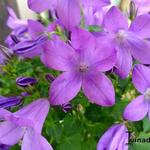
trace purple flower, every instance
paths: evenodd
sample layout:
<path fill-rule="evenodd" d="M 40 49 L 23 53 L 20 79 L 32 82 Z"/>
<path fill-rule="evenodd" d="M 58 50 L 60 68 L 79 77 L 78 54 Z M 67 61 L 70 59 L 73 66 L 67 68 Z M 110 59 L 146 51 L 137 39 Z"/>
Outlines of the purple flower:
<path fill-rule="evenodd" d="M 71 39 L 71 46 L 64 42 L 58 39 L 57 41 L 47 43 L 46 49 L 45 49 L 43 58 L 45 61 L 46 66 L 61 71 L 65 71 L 61 75 L 54 80 L 52 84 L 49 92 L 50 98 L 50 103 L 53 105 L 61 105 L 67 103 L 76 96 L 82 87 L 84 93 L 92 103 L 95 103 L 99 105 L 106 106 L 112 106 L 115 102 L 115 95 L 113 86 L 110 80 L 102 72 L 110 70 L 114 66 L 116 58 L 116 54 L 114 50 L 114 47 L 106 42 L 106 39 L 98 41 L 88 32 L 80 29 L 77 29 L 72 32 Z"/>
<path fill-rule="evenodd" d="M 16 83 L 18 86 L 25 87 L 31 86 L 37 83 L 37 80 L 35 78 L 29 77 L 19 77 L 16 79 Z"/>
<path fill-rule="evenodd" d="M 12 29 L 17 29 L 21 27 L 27 27 L 27 21 L 21 20 L 17 17 L 13 9 L 9 7 L 7 7 L 8 13 L 8 17 L 9 15 L 7 22 L 7 26 L 11 28 Z"/>
<path fill-rule="evenodd" d="M 18 43 L 18 45 L 17 43 L 13 49 L 14 53 L 18 55 L 20 55 L 24 57 L 33 58 L 33 57 L 41 55 L 42 51 L 42 46 L 47 42 L 48 38 L 47 36 L 43 35 L 42 35 L 38 37 L 34 40 L 26 40 Z"/>
<path fill-rule="evenodd" d="M 132 79 L 133 83 L 136 88 L 136 89 L 142 94 L 130 102 L 125 109 L 124 113 L 123 114 L 124 118 L 130 121 L 137 121 L 142 120 L 147 114 L 150 120 L 150 117 L 150 84 L 150 68 L 143 65 L 135 65 L 134 69 L 133 70 Z"/>
<path fill-rule="evenodd" d="M 7 108 L 18 105 L 21 103 L 22 99 L 22 97 L 20 96 L 8 97 L 0 96 L 0 108 Z"/>
<path fill-rule="evenodd" d="M 20 20 L 16 15 L 12 8 L 9 7 L 7 8 L 9 16 L 6 24 L 7 24 L 8 27 L 12 29 L 12 32 L 8 36 L 5 41 L 5 43 L 10 47 L 8 48 L 13 48 L 15 44 L 16 44 L 23 39 L 27 38 L 26 37 L 26 35 L 25 35 L 27 31 L 27 21 Z"/>
<path fill-rule="evenodd" d="M 30 38 L 20 41 L 19 43 L 15 45 L 13 49 L 16 54 L 23 57 L 32 58 L 36 56 L 40 56 L 42 54 L 44 47 L 45 44 L 48 40 L 48 36 L 49 32 L 53 31 L 54 29 L 55 31 L 56 24 L 51 24 L 46 27 L 45 27 L 40 23 L 38 21 L 30 20 L 28 22 L 28 33 L 30 37 Z M 51 37 L 53 37 L 52 35 Z"/>
<path fill-rule="evenodd" d="M 105 29 L 104 29 L 109 38 L 113 41 L 111 42 L 116 44 L 117 55 L 116 72 L 121 78 L 123 78 L 127 77 L 132 67 L 132 56 L 141 63 L 146 64 L 150 64 L 150 42 L 146 39 L 150 37 L 150 29 L 149 31 L 150 25 L 150 16 L 149 14 L 138 16 L 131 24 L 129 28 L 128 27 L 128 21 L 127 19 L 121 12 L 117 7 L 111 7 L 109 11 L 107 13 L 104 18 L 103 24 Z"/>
<path fill-rule="evenodd" d="M 128 145 L 125 144 L 128 143 L 128 131 L 125 125 L 123 124 L 116 124 L 114 125 L 107 130 L 100 139 L 97 146 L 97 150 L 128 150 Z"/>
<path fill-rule="evenodd" d="M 26 106 L 18 111 L 14 113 L 12 113 L 6 110 L 2 109 L 0 109 L 0 118 L 5 121 L 0 123 L 0 143 L 2 144 L 9 145 L 13 145 L 17 144 L 23 137 L 22 146 L 21 150 L 52 150 L 52 148 L 51 146 L 41 134 L 42 127 L 45 119 L 49 110 L 49 102 L 45 99 L 39 99 Z"/>
<path fill-rule="evenodd" d="M 78 0 L 28 0 L 28 4 L 29 8 L 35 11 L 36 12 L 41 12 L 49 9 L 51 10 L 55 10 L 57 14 L 58 19 L 61 25 L 62 25 L 69 30 L 73 30 L 72 29 L 80 24 L 81 17 L 80 14 L 80 4 Z"/>

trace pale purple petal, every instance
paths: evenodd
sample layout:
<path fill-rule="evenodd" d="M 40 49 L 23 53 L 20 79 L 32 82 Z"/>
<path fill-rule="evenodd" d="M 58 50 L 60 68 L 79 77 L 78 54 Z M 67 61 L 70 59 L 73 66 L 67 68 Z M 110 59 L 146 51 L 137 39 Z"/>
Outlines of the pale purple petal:
<path fill-rule="evenodd" d="M 44 122 L 49 110 L 50 105 L 49 104 L 48 100 L 46 99 L 39 99 L 35 101 L 34 101 L 30 104 L 24 107 L 15 113 L 14 114 L 14 118 L 15 116 L 19 118 L 21 117 L 21 119 L 19 119 L 23 122 L 17 122 L 19 121 L 17 120 L 13 122 L 20 125 L 22 124 L 21 123 L 23 124 L 22 125 L 26 125 L 27 127 L 27 124 L 24 120 L 24 119 L 28 120 L 26 119 L 30 120 L 29 124 L 28 125 L 30 126 L 32 125 L 32 129 L 33 127 L 35 131 L 39 133 L 41 132 L 43 125 Z M 33 125 L 31 124 L 33 123 Z"/>
<path fill-rule="evenodd" d="M 117 58 L 116 60 L 116 58 L 117 56 L 115 48 L 113 44 L 112 45 L 112 41 L 106 39 L 108 38 L 104 37 L 102 38 L 98 38 L 97 43 L 96 49 L 97 50 L 93 51 L 93 56 L 94 54 L 93 60 L 95 61 L 93 65 L 91 66 L 94 68 L 98 71 L 102 71 L 101 72 L 110 70 L 111 69 L 115 66 Z"/>
<path fill-rule="evenodd" d="M 44 62 L 44 64 L 47 64 L 45 65 L 56 70 L 65 71 L 72 69 L 72 68 L 76 63 L 76 53 L 72 47 L 65 43 L 65 42 L 58 39 L 57 40 L 50 42 L 48 42 L 45 48 L 42 58 Z"/>
<path fill-rule="evenodd" d="M 150 87 L 150 68 L 143 65 L 142 65 L 138 64 L 140 65 L 135 65 L 134 69 L 133 70 L 132 77 L 132 81 L 134 85 L 139 92 L 144 94 L 144 93 L 148 87 L 149 89 Z"/>
<path fill-rule="evenodd" d="M 95 44 L 96 40 L 94 36 L 89 32 L 85 30 L 81 29 L 74 29 L 73 31 L 72 29 L 71 36 L 71 45 L 72 45 L 74 49 L 79 50 L 93 51 L 94 50 L 96 45 Z"/>
<path fill-rule="evenodd" d="M 127 41 L 130 48 L 131 53 L 135 59 L 144 64 L 150 64 L 150 42 L 146 40 L 142 39 L 139 37 L 138 38 L 135 34 L 131 34 L 127 37 Z"/>
<path fill-rule="evenodd" d="M 132 23 L 129 30 L 133 32 L 139 36 L 143 38 L 149 38 L 150 36 L 150 14 L 146 14 L 139 16 L 135 18 L 135 19 Z"/>
<path fill-rule="evenodd" d="M 49 143 L 48 143 L 46 139 L 39 134 L 38 134 L 32 130 L 30 129 L 28 129 L 24 136 L 22 146 L 22 150 L 53 150 L 53 149 Z"/>
<path fill-rule="evenodd" d="M 127 19 L 121 11 L 116 7 L 114 6 L 110 8 L 110 9 L 106 14 L 104 18 L 104 27 L 105 27 L 107 31 L 116 32 L 119 30 L 123 29 L 127 30 L 128 28 L 128 21 Z"/>
<path fill-rule="evenodd" d="M 40 12 L 45 11 L 51 8 L 52 6 L 52 0 L 28 0 L 28 7 L 32 10 L 36 12 Z"/>
<path fill-rule="evenodd" d="M 0 124 L 0 143 L 8 145 L 13 145 L 17 143 L 18 143 L 18 142 L 22 137 L 24 133 L 24 130 L 20 127 L 10 122 L 6 121 L 1 123 Z"/>
<path fill-rule="evenodd" d="M 125 125 L 120 125 L 120 126 L 117 130 L 117 131 L 110 142 L 110 145 L 108 146 L 109 148 L 109 150 L 114 150 L 118 149 L 119 150 L 119 147 L 125 147 L 126 142 L 125 144 L 124 141 L 125 143 L 127 139 L 128 141 L 128 136 L 126 135 L 128 135 L 127 131 L 128 131 Z M 126 149 L 121 149 L 124 150 Z"/>
<path fill-rule="evenodd" d="M 90 102 L 94 103 L 98 105 L 105 106 L 112 106 L 115 102 L 115 94 L 114 89 L 112 83 L 104 74 L 100 73 L 90 73 L 88 74 L 84 77 L 83 82 L 82 88 L 84 93 L 88 98 L 90 101 Z"/>
<path fill-rule="evenodd" d="M 22 27 L 26 27 L 27 29 L 27 22 L 23 20 L 20 20 L 17 16 L 12 8 L 8 7 L 7 6 L 8 14 L 9 16 L 6 24 L 8 24 L 6 25 L 12 29 L 16 29 Z"/>
<path fill-rule="evenodd" d="M 96 8 L 100 8 L 106 6 L 110 4 L 110 0 L 82 0 L 82 2 L 81 2 L 84 7 L 89 7 Z"/>
<path fill-rule="evenodd" d="M 0 120 L 5 120 L 5 117 L 11 115 L 11 111 L 10 113 L 8 110 L 1 108 L 0 109 Z"/>
<path fill-rule="evenodd" d="M 43 34 L 46 29 L 47 28 L 43 26 L 45 25 L 43 25 L 39 22 L 34 20 L 28 20 L 28 31 L 29 35 L 33 38 L 35 38 L 40 35 Z"/>
<path fill-rule="evenodd" d="M 79 91 L 81 87 L 81 78 L 80 74 L 73 72 L 66 72 L 62 74 L 54 80 L 51 86 L 49 94 L 50 96 L 50 103 L 53 105 L 61 105 L 68 102 L 74 98 L 76 96 Z"/>
<path fill-rule="evenodd" d="M 75 27 L 79 25 L 80 23 L 81 16 L 80 15 L 80 6 L 78 0 L 58 0 L 57 3 L 57 9 L 56 9 L 58 17 L 59 20 L 62 25 L 69 30 L 71 30 Z"/>
<path fill-rule="evenodd" d="M 117 59 L 115 72 L 123 79 L 127 77 L 129 74 L 132 68 L 132 57 L 129 49 L 124 44 L 120 44 L 122 45 L 118 46 L 117 51 Z"/>
<path fill-rule="evenodd" d="M 120 126 L 119 124 L 115 125 L 114 125 L 109 128 L 103 135 L 100 139 L 97 145 L 97 150 L 102 150 L 106 149 L 110 142 L 114 136 L 117 130 Z"/>
<path fill-rule="evenodd" d="M 147 115 L 148 111 L 148 101 L 147 103 L 144 99 L 144 96 L 142 95 L 143 96 L 139 96 L 135 99 L 130 102 L 125 109 L 123 115 L 126 120 L 133 121 L 137 121 L 141 120 Z"/>

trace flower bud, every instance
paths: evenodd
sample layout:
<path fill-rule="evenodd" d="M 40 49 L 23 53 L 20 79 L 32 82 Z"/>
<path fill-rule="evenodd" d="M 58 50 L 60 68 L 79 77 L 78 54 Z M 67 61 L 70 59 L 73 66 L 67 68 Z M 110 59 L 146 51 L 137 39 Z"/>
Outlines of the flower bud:
<path fill-rule="evenodd" d="M 45 78 L 50 82 L 52 82 L 56 79 L 55 78 L 52 74 L 48 73 L 50 74 L 46 74 Z"/>
<path fill-rule="evenodd" d="M 26 87 L 31 86 L 37 83 L 37 80 L 35 78 L 29 77 L 18 77 L 16 80 L 16 84 L 21 87 Z"/>
<path fill-rule="evenodd" d="M 8 108 L 14 106 L 16 106 L 20 104 L 22 100 L 22 97 L 21 96 L 7 97 L 0 96 L 0 108 Z"/>
<path fill-rule="evenodd" d="M 63 112 L 67 113 L 68 112 L 72 109 L 72 105 L 69 103 L 65 103 L 67 104 L 63 104 L 62 107 Z"/>

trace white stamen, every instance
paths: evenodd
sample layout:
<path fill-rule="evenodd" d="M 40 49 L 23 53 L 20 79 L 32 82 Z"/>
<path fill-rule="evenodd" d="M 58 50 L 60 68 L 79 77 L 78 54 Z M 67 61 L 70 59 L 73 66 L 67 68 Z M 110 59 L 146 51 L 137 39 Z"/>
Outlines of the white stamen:
<path fill-rule="evenodd" d="M 144 94 L 144 96 L 145 100 L 150 101 L 150 88 L 148 88 Z"/>

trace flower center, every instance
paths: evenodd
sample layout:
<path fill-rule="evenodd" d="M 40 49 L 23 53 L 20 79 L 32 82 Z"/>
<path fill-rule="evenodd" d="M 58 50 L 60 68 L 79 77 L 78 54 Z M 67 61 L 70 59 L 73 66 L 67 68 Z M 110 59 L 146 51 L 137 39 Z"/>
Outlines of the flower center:
<path fill-rule="evenodd" d="M 119 30 L 116 37 L 119 42 L 120 42 L 124 41 L 126 34 L 124 30 L 120 30 L 120 32 Z"/>
<path fill-rule="evenodd" d="M 81 64 L 79 68 L 80 72 L 86 72 L 87 71 L 89 67 L 87 65 L 83 64 Z"/>
<path fill-rule="evenodd" d="M 150 101 L 150 88 L 148 88 L 144 94 L 144 96 L 145 100 Z"/>

